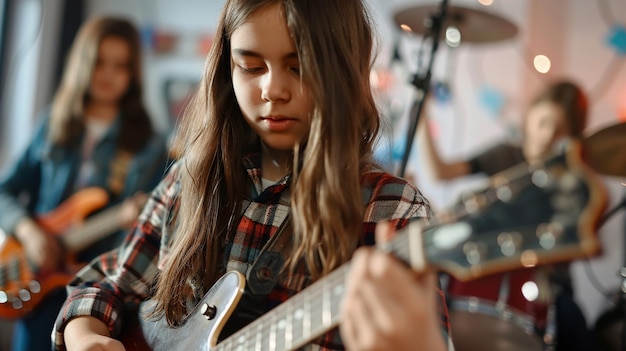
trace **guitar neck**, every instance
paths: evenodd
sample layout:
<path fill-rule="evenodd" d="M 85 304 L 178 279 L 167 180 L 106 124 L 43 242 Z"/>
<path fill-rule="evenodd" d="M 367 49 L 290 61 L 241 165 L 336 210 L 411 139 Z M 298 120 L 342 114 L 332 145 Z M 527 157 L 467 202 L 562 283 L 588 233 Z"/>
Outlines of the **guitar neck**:
<path fill-rule="evenodd" d="M 120 213 L 121 205 L 116 205 L 97 214 L 88 218 L 83 224 L 68 231 L 60 237 L 67 250 L 71 252 L 76 252 L 86 248 L 97 241 L 106 237 L 116 231 L 120 229 L 121 225 L 119 217 Z"/>
<path fill-rule="evenodd" d="M 340 320 L 340 306 L 345 289 L 346 280 L 349 269 L 349 264 L 345 264 L 329 274 L 323 279 L 310 286 L 275 308 L 269 313 L 262 316 L 218 344 L 213 350 L 292 350 L 301 347 L 339 324 Z"/>

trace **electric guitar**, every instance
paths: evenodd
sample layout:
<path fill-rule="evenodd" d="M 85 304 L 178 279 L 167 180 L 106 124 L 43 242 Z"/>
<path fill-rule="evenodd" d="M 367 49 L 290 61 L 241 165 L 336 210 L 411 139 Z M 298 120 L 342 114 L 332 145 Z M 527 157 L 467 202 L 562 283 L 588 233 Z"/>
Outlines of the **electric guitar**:
<path fill-rule="evenodd" d="M 521 268 L 566 261 L 596 254 L 600 248 L 595 236 L 597 224 L 606 204 L 606 194 L 599 180 L 582 161 L 580 144 L 571 144 L 566 151 L 535 165 L 523 164 L 493 176 L 487 189 L 464 196 L 459 206 L 441 222 L 427 226 L 416 221 L 397 233 L 388 248 L 389 252 L 418 271 L 429 269 L 444 271 L 464 281 L 495 273 Z M 228 272 L 216 282 L 179 328 L 172 328 L 162 319 L 139 318 L 139 327 L 134 334 L 127 334 L 123 342 L 128 350 L 154 350 L 158 351 L 193 350 L 292 350 L 303 346 L 337 326 L 341 320 L 340 307 L 350 266 L 348 262 L 233 334 L 224 338 L 219 335 L 244 294 L 245 277 L 238 271 Z M 149 300 L 141 305 L 140 316 L 152 310 L 154 302 Z"/>
<path fill-rule="evenodd" d="M 45 296 L 53 289 L 66 285 L 82 265 L 73 261 L 73 254 L 108 236 L 121 229 L 120 216 L 121 204 L 114 206 L 88 218 L 88 215 L 105 206 L 110 198 L 104 189 L 93 187 L 81 190 L 66 200 L 54 210 L 42 216 L 36 218 L 36 222 L 47 232 L 57 237 L 66 251 L 63 264 L 59 269 L 43 274 L 37 273 L 28 261 L 23 248 L 17 240 L 0 231 L 0 317 L 5 319 L 20 318 L 34 309 Z"/>

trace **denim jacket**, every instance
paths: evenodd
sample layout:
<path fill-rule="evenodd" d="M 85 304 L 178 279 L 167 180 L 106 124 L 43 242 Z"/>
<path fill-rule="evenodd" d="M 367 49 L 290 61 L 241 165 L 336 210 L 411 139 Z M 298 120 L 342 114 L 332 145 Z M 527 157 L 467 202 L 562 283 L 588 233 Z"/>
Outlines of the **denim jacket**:
<path fill-rule="evenodd" d="M 49 114 L 46 114 L 36 131 L 33 138 L 21 157 L 0 176 L 0 228 L 10 235 L 14 232 L 17 223 L 26 216 L 37 216 L 50 212 L 73 194 L 74 188 L 81 162 L 81 149 L 82 141 L 72 148 L 53 146 L 48 139 Z M 168 159 L 166 138 L 161 135 L 155 134 L 146 146 L 133 156 L 121 194 L 109 200 L 107 208 L 140 191 L 148 193 L 157 185 L 164 173 Z M 111 159 L 116 155 L 116 143 L 120 128 L 120 117 L 118 117 L 105 136 L 96 145 L 93 151 L 94 177 L 90 186 L 96 186 L 108 190 L 107 184 Z"/>

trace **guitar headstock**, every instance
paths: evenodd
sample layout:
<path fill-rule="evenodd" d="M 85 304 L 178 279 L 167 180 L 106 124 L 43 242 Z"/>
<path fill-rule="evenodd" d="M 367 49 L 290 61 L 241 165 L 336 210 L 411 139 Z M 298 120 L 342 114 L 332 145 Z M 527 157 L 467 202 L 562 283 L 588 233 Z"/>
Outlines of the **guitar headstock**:
<path fill-rule="evenodd" d="M 489 187 L 480 191 L 465 195 L 458 206 L 440 222 L 424 229 L 423 246 L 428 263 L 460 280 L 468 280 L 491 274 L 515 269 L 571 260 L 596 254 L 599 250 L 599 243 L 596 237 L 596 229 L 606 204 L 606 196 L 604 188 L 598 177 L 583 163 L 581 145 L 577 142 L 570 142 L 564 152 L 560 152 L 538 164 L 522 164 L 491 177 Z"/>

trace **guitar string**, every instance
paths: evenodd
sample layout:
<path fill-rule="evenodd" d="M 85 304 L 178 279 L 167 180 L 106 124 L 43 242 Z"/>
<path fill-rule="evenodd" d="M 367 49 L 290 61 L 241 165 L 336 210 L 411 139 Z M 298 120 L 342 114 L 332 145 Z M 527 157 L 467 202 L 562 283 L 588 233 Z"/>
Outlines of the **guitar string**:
<path fill-rule="evenodd" d="M 319 335 L 319 328 L 314 325 L 310 321 L 317 317 L 311 313 L 323 312 L 324 302 L 323 303 L 324 293 L 328 293 L 328 287 L 332 287 L 336 288 L 343 285 L 349 268 L 349 263 L 346 263 L 327 275 L 324 279 L 314 283 L 275 308 L 267 314 L 260 317 L 232 335 L 228 338 L 222 341 L 219 345 L 229 345 L 233 343 L 240 346 L 241 341 L 245 342 L 245 347 L 249 346 L 248 342 L 251 338 L 239 339 L 248 335 L 251 331 L 259 329 L 260 323 L 264 335 L 270 333 L 267 327 L 263 327 L 264 324 L 270 325 L 287 320 L 287 315 L 291 315 L 292 319 L 304 322 L 307 317 L 309 321 L 309 331 L 302 327 L 302 333 L 303 337 L 313 335 L 314 338 Z M 281 337 L 280 344 L 283 345 L 285 339 Z M 298 313 L 303 312 L 300 317 L 293 315 Z M 322 333 L 327 327 L 322 326 Z M 263 338 L 266 342 L 271 338 Z M 331 324 L 333 318 L 338 316 L 331 316 Z M 292 308 L 293 304 L 299 308 Z"/>
<path fill-rule="evenodd" d="M 2 269 L 0 269 L 0 282 L 8 281 L 7 282 L 15 281 L 19 280 L 20 274 L 21 261 L 18 256 L 14 256 L 9 258 L 8 264 L 2 266 Z"/>

